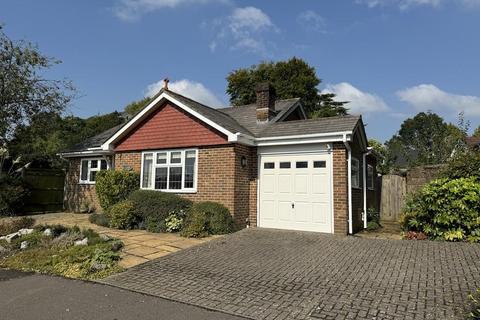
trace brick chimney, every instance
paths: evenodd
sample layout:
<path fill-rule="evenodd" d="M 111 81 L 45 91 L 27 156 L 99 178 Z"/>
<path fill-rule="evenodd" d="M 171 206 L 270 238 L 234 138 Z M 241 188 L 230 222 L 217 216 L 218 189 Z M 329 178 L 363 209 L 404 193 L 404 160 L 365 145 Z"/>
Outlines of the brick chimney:
<path fill-rule="evenodd" d="M 275 103 L 276 97 L 275 90 L 268 81 L 263 83 L 258 83 L 255 88 L 256 94 L 256 106 L 257 104 L 256 112 L 257 122 L 268 122 L 275 114 Z"/>

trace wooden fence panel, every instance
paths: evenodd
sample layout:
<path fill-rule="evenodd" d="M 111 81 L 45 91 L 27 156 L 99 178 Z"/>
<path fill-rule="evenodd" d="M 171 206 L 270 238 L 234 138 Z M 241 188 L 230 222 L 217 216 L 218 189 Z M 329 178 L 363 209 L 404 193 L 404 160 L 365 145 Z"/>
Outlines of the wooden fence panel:
<path fill-rule="evenodd" d="M 26 213 L 34 213 L 57 212 L 63 210 L 64 186 L 65 174 L 63 170 L 55 169 L 36 169 L 26 168 L 22 170 L 22 178 L 28 185 L 30 189 L 30 196 L 26 199 L 24 207 L 22 211 Z"/>
<path fill-rule="evenodd" d="M 405 201 L 406 189 L 406 181 L 405 177 L 400 176 L 396 175 L 385 175 L 381 177 L 381 189 L 380 212 L 380 217 L 382 221 L 397 221 L 400 217 Z"/>

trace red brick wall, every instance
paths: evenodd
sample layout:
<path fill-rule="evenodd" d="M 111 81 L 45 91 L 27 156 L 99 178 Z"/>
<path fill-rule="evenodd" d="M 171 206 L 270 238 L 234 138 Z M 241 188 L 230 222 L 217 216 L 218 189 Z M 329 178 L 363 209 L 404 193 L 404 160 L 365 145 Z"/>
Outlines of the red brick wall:
<path fill-rule="evenodd" d="M 343 143 L 333 143 L 333 179 L 334 223 L 334 233 L 344 235 L 348 234 L 348 195 L 347 191 L 348 187 L 348 178 L 347 174 L 348 166 L 348 156 L 347 151 Z"/>
<path fill-rule="evenodd" d="M 230 211 L 233 215 L 234 219 L 238 226 L 245 227 L 248 217 L 256 225 L 256 174 L 257 170 L 256 153 L 256 148 L 230 144 L 220 146 L 200 147 L 198 157 L 197 193 L 181 193 L 180 196 L 196 201 L 214 201 L 224 204 Z M 141 169 L 141 152 L 120 152 L 115 154 L 115 169 L 131 168 L 139 173 Z M 246 156 L 248 164 L 245 168 L 241 167 L 241 160 L 242 156 Z"/>
<path fill-rule="evenodd" d="M 65 179 L 65 186 L 64 205 L 66 210 L 70 212 L 79 212 L 81 206 L 85 204 L 89 204 L 95 207 L 95 211 L 101 211 L 101 208 L 98 202 L 97 198 L 94 184 L 79 184 L 80 176 L 80 166 L 81 158 L 71 158 L 69 161 L 69 167 Z"/>
<path fill-rule="evenodd" d="M 126 151 L 155 149 L 176 148 L 197 146 L 218 145 L 224 144 L 228 141 L 223 134 L 208 126 L 179 108 L 170 103 L 166 103 L 160 107 L 134 129 L 116 145 L 115 151 Z"/>

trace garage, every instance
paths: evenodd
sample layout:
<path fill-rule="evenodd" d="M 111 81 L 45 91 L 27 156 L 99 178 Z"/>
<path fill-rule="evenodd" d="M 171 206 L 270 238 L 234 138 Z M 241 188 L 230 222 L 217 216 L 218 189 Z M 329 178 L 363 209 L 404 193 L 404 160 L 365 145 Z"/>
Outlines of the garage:
<path fill-rule="evenodd" d="M 293 154 L 260 154 L 258 218 L 259 226 L 266 228 L 286 229 L 329 233 L 333 233 L 332 222 L 332 204 L 331 200 L 332 180 L 331 156 L 330 152 L 308 153 L 299 153 Z"/>

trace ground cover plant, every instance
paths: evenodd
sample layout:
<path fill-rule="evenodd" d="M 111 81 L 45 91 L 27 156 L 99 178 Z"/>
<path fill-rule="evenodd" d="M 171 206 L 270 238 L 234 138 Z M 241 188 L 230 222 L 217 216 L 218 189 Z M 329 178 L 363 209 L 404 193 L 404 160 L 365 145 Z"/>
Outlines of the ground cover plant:
<path fill-rule="evenodd" d="M 105 277 L 122 270 L 118 263 L 120 256 L 119 252 L 123 245 L 120 241 L 99 234 L 90 229 L 81 230 L 77 227 L 66 227 L 59 225 L 50 226 L 44 225 L 29 229 L 23 229 L 20 234 L 8 240 L 0 239 L 0 267 L 25 271 L 30 271 L 58 275 L 71 278 L 86 279 L 97 279 Z"/>

